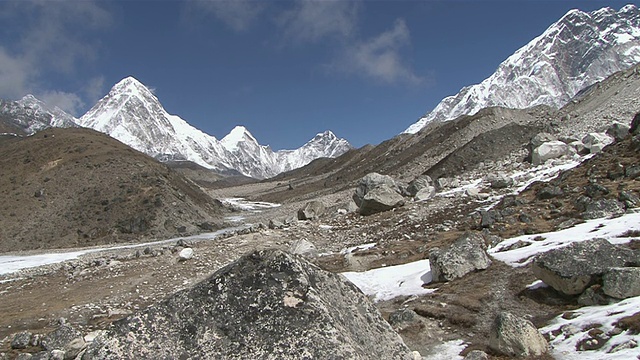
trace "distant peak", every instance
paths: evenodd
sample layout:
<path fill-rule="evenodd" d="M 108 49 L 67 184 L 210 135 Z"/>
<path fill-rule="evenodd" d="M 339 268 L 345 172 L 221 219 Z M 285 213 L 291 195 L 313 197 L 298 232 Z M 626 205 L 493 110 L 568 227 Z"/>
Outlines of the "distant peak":
<path fill-rule="evenodd" d="M 257 141 L 249 131 L 244 126 L 238 125 L 233 128 L 230 133 L 220 140 L 222 144 L 228 151 L 233 151 L 237 148 L 239 143 L 244 141 L 249 140 L 253 142 L 258 143 Z"/>
<path fill-rule="evenodd" d="M 34 102 L 39 101 L 35 96 L 31 94 L 27 94 L 20 100 L 23 102 Z"/>
<path fill-rule="evenodd" d="M 118 87 L 137 86 L 144 86 L 141 82 L 132 76 L 128 76 L 117 83 L 114 87 Z"/>

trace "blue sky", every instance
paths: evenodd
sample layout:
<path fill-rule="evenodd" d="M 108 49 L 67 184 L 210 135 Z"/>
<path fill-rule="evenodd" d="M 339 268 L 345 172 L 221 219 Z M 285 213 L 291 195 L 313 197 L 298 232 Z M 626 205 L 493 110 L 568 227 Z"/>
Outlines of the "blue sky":
<path fill-rule="evenodd" d="M 0 1 L 0 98 L 16 99 L 31 93 L 78 116 L 82 115 L 118 81 L 130 74 L 153 89 L 168 112 L 178 115 L 196 127 L 220 139 L 236 125 L 245 125 L 260 142 L 278 149 L 299 147 L 317 133 L 329 129 L 358 146 L 378 143 L 398 134 L 435 106 L 443 97 L 457 93 L 463 86 L 478 83 L 491 74 L 503 60 L 573 8 L 589 11 L 608 6 L 618 9 L 631 1 L 386 1 L 380 0 L 326 1 L 89 1 Z"/>

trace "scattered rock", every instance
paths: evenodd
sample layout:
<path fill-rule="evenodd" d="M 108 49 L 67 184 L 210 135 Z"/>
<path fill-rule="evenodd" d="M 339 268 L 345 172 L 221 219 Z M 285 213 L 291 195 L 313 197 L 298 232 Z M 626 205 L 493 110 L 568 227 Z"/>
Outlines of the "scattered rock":
<path fill-rule="evenodd" d="M 29 360 L 33 359 L 33 355 L 29 353 L 20 353 L 22 354 L 18 354 L 15 358 L 15 360 Z"/>
<path fill-rule="evenodd" d="M 200 358 L 221 359 L 225 358 L 252 359 L 264 358 L 293 359 L 309 358 L 380 359 L 413 359 L 412 352 L 364 295 L 343 277 L 324 271 L 300 257 L 277 250 L 254 251 L 218 271 L 208 279 L 189 289 L 184 290 L 145 310 L 118 321 L 88 347 L 82 359 L 148 358 L 151 352 L 155 358 Z"/>
<path fill-rule="evenodd" d="M 491 358 L 489 358 L 488 354 L 483 351 L 479 350 L 472 350 L 465 356 L 464 360 L 488 360 Z"/>
<path fill-rule="evenodd" d="M 551 134 L 544 132 L 535 135 L 530 141 L 530 145 L 531 149 L 535 149 L 543 144 L 548 142 L 557 141 L 557 137 Z"/>
<path fill-rule="evenodd" d="M 620 191 L 618 198 L 618 200 L 624 204 L 627 209 L 632 208 L 638 207 L 640 204 L 640 198 L 631 192 L 627 191 Z"/>
<path fill-rule="evenodd" d="M 629 178 L 634 179 L 640 176 L 640 166 L 638 165 L 632 165 L 625 168 L 625 176 Z"/>
<path fill-rule="evenodd" d="M 470 187 L 465 190 L 465 194 L 470 197 L 480 200 L 484 200 L 488 198 L 490 195 L 486 193 L 481 193 L 479 189 L 474 187 Z"/>
<path fill-rule="evenodd" d="M 507 312 L 501 312 L 496 318 L 492 327 L 489 342 L 489 347 L 499 353 L 507 356 L 518 357 L 539 356 L 547 352 L 548 345 L 545 339 L 531 322 L 527 320 Z"/>
<path fill-rule="evenodd" d="M 193 256 L 194 252 L 192 248 L 185 248 L 181 250 L 179 254 L 179 260 L 181 261 L 185 261 L 191 259 Z"/>
<path fill-rule="evenodd" d="M 579 296 L 577 300 L 578 304 L 585 306 L 605 305 L 609 304 L 609 298 L 604 294 L 602 290 L 602 286 L 598 284 L 589 287 Z"/>
<path fill-rule="evenodd" d="M 574 242 L 563 248 L 555 249 L 540 255 L 534 262 L 532 269 L 535 275 L 546 284 L 560 292 L 569 295 L 576 295 L 581 293 L 588 287 L 595 283 L 597 279 L 609 269 L 615 267 L 624 267 L 635 259 L 633 252 L 629 249 L 611 244 L 606 239 L 595 239 L 581 242 Z"/>
<path fill-rule="evenodd" d="M 360 215 L 369 215 L 390 210 L 397 207 L 404 205 L 404 198 L 393 188 L 386 185 L 381 185 L 368 192 L 363 198 L 360 204 Z"/>
<path fill-rule="evenodd" d="M 533 149 L 531 158 L 533 165 L 538 165 L 542 164 L 548 160 L 558 158 L 569 153 L 569 146 L 561 141 L 549 141 L 551 142 L 546 142 L 539 146 Z"/>
<path fill-rule="evenodd" d="M 619 299 L 624 299 L 637 296 L 640 296 L 640 268 L 636 267 L 623 267 L 621 268 L 612 268 L 605 272 L 602 280 L 603 284 L 602 289 L 606 295 Z"/>
<path fill-rule="evenodd" d="M 618 201 L 614 199 L 601 199 L 593 201 L 586 204 L 586 208 L 582 215 L 584 219 L 594 219 L 613 216 L 621 215 L 625 213 L 625 209 L 623 204 Z"/>
<path fill-rule="evenodd" d="M 500 189 L 507 188 L 513 185 L 514 184 L 514 180 L 510 177 L 504 174 L 500 173 L 501 174 L 495 174 L 489 175 L 486 180 L 490 183 L 490 187 L 494 189 Z"/>
<path fill-rule="evenodd" d="M 45 350 L 51 351 L 52 358 L 54 357 L 53 352 L 57 350 L 63 352 L 63 359 L 74 359 L 86 346 L 83 336 L 80 332 L 68 325 L 62 325 L 52 332 L 44 336 L 41 341 L 41 344 Z"/>
<path fill-rule="evenodd" d="M 11 342 L 11 348 L 14 349 L 24 349 L 28 346 L 30 345 L 31 337 L 32 337 L 32 333 L 25 331 L 19 333 L 15 335 Z"/>
<path fill-rule="evenodd" d="M 431 186 L 427 187 L 425 187 L 419 190 L 415 196 L 415 198 L 414 196 L 415 201 L 425 201 L 430 199 L 434 197 L 436 193 L 436 191 L 435 187 Z"/>
<path fill-rule="evenodd" d="M 310 258 L 314 258 L 318 256 L 317 248 L 314 244 L 309 241 L 305 239 L 299 239 L 292 244 L 289 251 L 293 254 L 301 255 Z"/>
<path fill-rule="evenodd" d="M 426 188 L 432 188 L 435 193 L 435 189 L 432 178 L 426 175 L 421 175 L 417 177 L 417 178 L 410 182 L 406 190 L 407 196 L 414 197 L 422 190 Z"/>
<path fill-rule="evenodd" d="M 629 132 L 634 135 L 638 135 L 640 132 L 638 130 L 640 126 L 640 113 L 637 113 L 634 117 L 631 123 L 630 127 Z"/>
<path fill-rule="evenodd" d="M 629 136 L 629 134 L 630 126 L 628 125 L 617 122 L 615 122 L 609 126 L 606 131 L 606 134 L 613 138 L 616 142 L 623 140 L 625 137 Z"/>
<path fill-rule="evenodd" d="M 285 225 L 282 221 L 274 219 L 271 219 L 268 225 L 269 229 L 281 229 L 285 227 Z"/>
<path fill-rule="evenodd" d="M 484 239 L 479 235 L 475 233 L 466 233 L 459 238 L 449 247 L 442 250 L 435 248 L 430 251 L 429 256 L 433 282 L 441 282 L 450 281 L 463 276 L 473 271 L 486 269 L 491 265 L 491 261 L 487 255 L 484 248 Z"/>
<path fill-rule="evenodd" d="M 362 207 L 362 202 L 364 201 L 364 197 L 371 191 L 376 188 L 383 186 L 383 185 L 395 192 L 398 192 L 398 188 L 395 182 L 391 177 L 387 175 L 383 175 L 376 173 L 370 173 L 359 180 L 357 187 L 353 196 L 353 200 L 358 207 Z"/>
<path fill-rule="evenodd" d="M 306 203 L 303 208 L 299 209 L 297 215 L 298 220 L 313 220 L 318 218 L 323 215 L 325 211 L 325 207 L 324 203 L 320 201 L 315 200 Z"/>
<path fill-rule="evenodd" d="M 589 153 L 597 153 L 601 151 L 607 145 L 611 144 L 615 140 L 610 136 L 603 133 L 590 133 L 583 137 L 582 142 L 587 149 L 589 149 Z"/>
<path fill-rule="evenodd" d="M 538 199 L 543 200 L 552 199 L 563 195 L 564 193 L 560 187 L 548 185 L 540 189 L 536 195 Z"/>

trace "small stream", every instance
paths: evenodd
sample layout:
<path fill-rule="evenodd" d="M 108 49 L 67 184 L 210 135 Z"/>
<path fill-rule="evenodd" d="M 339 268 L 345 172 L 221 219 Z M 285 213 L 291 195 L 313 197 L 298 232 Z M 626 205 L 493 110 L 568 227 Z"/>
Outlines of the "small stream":
<path fill-rule="evenodd" d="M 245 229 L 252 225 L 243 223 L 245 218 L 241 212 L 258 212 L 281 206 L 279 204 L 260 202 L 254 202 L 248 201 L 242 198 L 229 198 L 221 200 L 224 204 L 239 211 L 238 215 L 227 217 L 226 220 L 232 223 L 237 223 L 237 226 L 233 226 L 207 233 L 184 237 L 179 237 L 168 239 L 135 244 L 121 245 L 100 247 L 71 251 L 62 251 L 52 250 L 52 252 L 30 255 L 0 255 L 0 276 L 13 273 L 23 269 L 36 267 L 63 262 L 75 259 L 87 254 L 123 249 L 131 249 L 177 242 L 183 240 L 188 242 L 207 241 L 214 240 L 224 235 Z M 1 283 L 10 280 L 0 280 Z"/>

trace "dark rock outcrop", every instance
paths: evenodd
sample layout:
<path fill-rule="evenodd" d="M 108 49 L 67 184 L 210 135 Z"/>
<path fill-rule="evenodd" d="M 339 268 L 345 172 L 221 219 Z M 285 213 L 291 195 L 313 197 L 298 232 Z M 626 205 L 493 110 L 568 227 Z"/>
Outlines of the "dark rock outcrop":
<path fill-rule="evenodd" d="M 277 250 L 263 250 L 251 253 L 218 271 L 208 279 L 191 288 L 180 292 L 160 303 L 117 322 L 88 348 L 83 359 L 160 358 L 187 359 L 325 359 L 412 359 L 412 353 L 362 293 L 341 276 L 324 271 L 300 257 Z"/>

